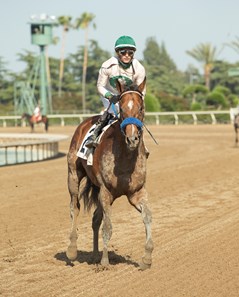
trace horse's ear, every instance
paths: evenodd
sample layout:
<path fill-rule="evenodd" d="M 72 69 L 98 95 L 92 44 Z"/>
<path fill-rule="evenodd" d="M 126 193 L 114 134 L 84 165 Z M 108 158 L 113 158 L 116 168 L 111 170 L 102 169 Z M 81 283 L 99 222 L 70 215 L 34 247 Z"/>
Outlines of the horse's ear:
<path fill-rule="evenodd" d="M 142 93 L 145 87 L 146 81 L 146 75 L 142 83 L 138 86 L 138 90 Z"/>
<path fill-rule="evenodd" d="M 114 82 L 116 82 L 116 88 L 118 91 L 120 95 L 123 91 L 123 87 L 119 80 L 118 79 Z"/>

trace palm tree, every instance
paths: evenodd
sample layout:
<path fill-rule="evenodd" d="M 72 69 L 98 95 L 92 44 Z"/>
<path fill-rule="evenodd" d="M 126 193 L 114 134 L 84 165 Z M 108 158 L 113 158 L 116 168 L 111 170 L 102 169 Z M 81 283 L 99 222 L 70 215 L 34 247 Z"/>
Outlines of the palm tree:
<path fill-rule="evenodd" d="M 95 17 L 95 15 L 88 13 L 84 12 L 80 17 L 75 20 L 75 23 L 74 28 L 77 29 L 81 28 L 81 29 L 85 30 L 85 38 L 84 57 L 83 62 L 82 81 L 82 105 L 83 113 L 85 110 L 85 101 L 86 93 L 85 95 L 86 83 L 87 68 L 88 62 L 88 41 L 89 27 Z M 93 28 L 96 28 L 96 26 L 94 22 L 93 24 Z"/>
<path fill-rule="evenodd" d="M 232 43 L 227 43 L 224 45 L 228 46 L 234 50 L 238 53 L 239 53 L 239 37 L 236 37 L 236 40 L 231 42 Z"/>
<path fill-rule="evenodd" d="M 70 16 L 61 16 L 57 18 L 58 20 L 58 24 L 63 27 L 62 34 L 61 53 L 60 63 L 59 74 L 59 81 L 58 92 L 58 96 L 61 97 L 62 89 L 62 83 L 64 72 L 64 55 L 66 40 L 66 34 L 69 30 L 71 26 L 71 21 L 72 17 Z"/>
<path fill-rule="evenodd" d="M 205 84 L 208 89 L 210 89 L 210 75 L 213 68 L 213 65 L 216 59 L 217 54 L 218 55 L 216 47 L 214 47 L 209 43 L 202 43 L 190 51 L 186 51 L 186 53 L 195 59 L 199 62 L 203 64 L 204 72 Z"/>

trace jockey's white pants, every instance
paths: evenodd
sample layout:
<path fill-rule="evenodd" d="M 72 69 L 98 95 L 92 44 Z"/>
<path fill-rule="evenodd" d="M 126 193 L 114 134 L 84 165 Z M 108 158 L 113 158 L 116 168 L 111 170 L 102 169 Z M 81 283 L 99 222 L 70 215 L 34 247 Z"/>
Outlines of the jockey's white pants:
<path fill-rule="evenodd" d="M 115 111 L 116 111 L 117 115 L 119 112 L 119 103 L 115 103 L 117 104 L 114 104 L 114 108 L 113 107 L 113 103 L 111 106 L 108 111 L 110 114 L 115 115 Z M 109 105 L 109 100 L 104 97 L 101 97 L 101 100 L 103 104 L 105 109 L 107 109 Z M 115 108 L 115 110 L 113 109 Z"/>

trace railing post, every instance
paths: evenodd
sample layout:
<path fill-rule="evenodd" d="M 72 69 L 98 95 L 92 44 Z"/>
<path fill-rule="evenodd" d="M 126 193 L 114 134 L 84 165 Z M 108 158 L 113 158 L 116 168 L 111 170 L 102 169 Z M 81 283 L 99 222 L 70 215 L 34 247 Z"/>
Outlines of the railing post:
<path fill-rule="evenodd" d="M 217 123 L 215 115 L 212 113 L 210 114 L 212 119 L 212 124 L 216 124 Z"/>
<path fill-rule="evenodd" d="M 65 124 L 64 117 L 61 117 L 61 126 L 65 126 Z"/>
<path fill-rule="evenodd" d="M 197 125 L 197 117 L 195 113 L 192 113 L 193 121 L 194 121 L 194 125 Z"/>
<path fill-rule="evenodd" d="M 157 115 L 155 116 L 156 120 L 156 125 L 159 125 L 160 121 L 159 119 L 159 115 Z"/>

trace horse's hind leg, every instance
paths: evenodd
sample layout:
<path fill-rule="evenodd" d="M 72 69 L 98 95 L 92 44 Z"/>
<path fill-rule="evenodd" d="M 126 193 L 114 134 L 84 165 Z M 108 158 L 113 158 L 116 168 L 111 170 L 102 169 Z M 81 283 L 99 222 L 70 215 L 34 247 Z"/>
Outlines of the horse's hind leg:
<path fill-rule="evenodd" d="M 151 231 L 152 215 L 150 210 L 147 204 L 147 193 L 144 187 L 141 190 L 129 198 L 129 202 L 141 213 L 144 225 L 145 225 L 146 236 L 145 253 L 143 257 L 142 258 L 142 262 L 139 267 L 143 270 L 150 268 L 152 263 L 152 257 L 153 247 L 154 249 Z"/>
<path fill-rule="evenodd" d="M 236 125 L 235 128 L 235 146 L 238 146 L 238 129 Z"/>
<path fill-rule="evenodd" d="M 45 123 L 45 132 L 48 132 L 48 128 L 49 124 L 48 119 Z"/>
<path fill-rule="evenodd" d="M 70 243 L 67 249 L 66 256 L 67 254 L 68 259 L 73 260 L 77 259 L 77 239 L 78 237 L 77 232 L 77 228 L 78 218 L 80 210 L 79 193 L 79 185 L 81 180 L 84 176 L 85 175 L 80 176 L 78 171 L 78 175 L 74 167 L 69 166 L 68 171 L 68 187 L 71 197 L 70 207 L 70 211 L 72 222 L 71 230 L 70 235 Z"/>
<path fill-rule="evenodd" d="M 110 265 L 109 264 L 108 251 L 108 243 L 112 235 L 112 231 L 111 214 L 111 205 L 113 201 L 112 198 L 111 194 L 105 188 L 101 187 L 100 194 L 100 200 L 103 210 L 103 224 L 102 228 L 103 246 L 103 252 L 101 260 L 101 265 L 106 266 Z"/>
<path fill-rule="evenodd" d="M 94 212 L 92 220 L 93 238 L 93 260 L 94 262 L 98 262 L 99 260 L 99 243 L 98 245 L 99 239 L 99 230 L 103 217 L 103 210 L 101 205 L 100 202 L 97 206 L 96 210 Z"/>

